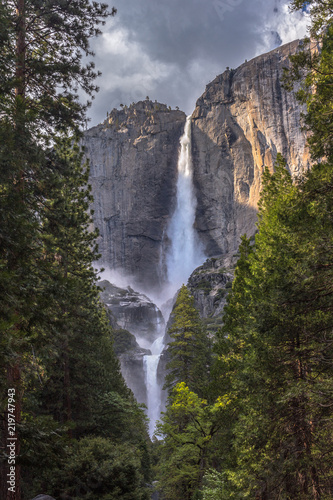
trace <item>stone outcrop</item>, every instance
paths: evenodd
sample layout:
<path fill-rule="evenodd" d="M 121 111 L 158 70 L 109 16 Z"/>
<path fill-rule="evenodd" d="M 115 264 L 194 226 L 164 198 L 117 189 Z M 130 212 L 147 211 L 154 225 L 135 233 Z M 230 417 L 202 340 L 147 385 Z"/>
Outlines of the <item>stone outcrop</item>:
<path fill-rule="evenodd" d="M 201 318 L 207 320 L 221 317 L 228 293 L 232 285 L 234 267 L 226 267 L 225 259 L 221 258 L 210 258 L 201 266 L 196 269 L 191 275 L 187 285 L 189 290 L 195 301 L 195 306 L 199 312 Z"/>
<path fill-rule="evenodd" d="M 177 170 L 178 147 L 179 139 L 183 132 L 186 116 L 182 111 L 172 110 L 165 105 L 145 100 L 119 110 L 114 109 L 105 122 L 87 131 L 83 139 L 86 155 L 90 160 L 90 181 L 94 198 L 94 224 L 99 229 L 100 235 L 98 242 L 103 263 L 113 269 L 119 269 L 124 274 L 135 278 L 131 280 L 149 288 L 158 287 L 163 279 L 163 257 L 162 253 L 167 225 L 174 208 Z"/>
<path fill-rule="evenodd" d="M 135 291 L 129 286 L 125 289 L 116 286 L 105 280 L 98 283 L 102 290 L 100 295 L 102 301 L 111 312 L 116 319 L 118 327 L 130 331 L 138 341 L 142 340 L 142 345 L 151 344 L 160 334 L 161 329 L 164 325 L 164 319 L 161 312 L 155 304 L 144 294 Z"/>
<path fill-rule="evenodd" d="M 305 145 L 306 135 L 301 129 L 301 110 L 294 94 L 286 91 L 282 86 L 283 68 L 289 65 L 288 56 L 296 52 L 300 41 L 294 41 L 245 63 L 235 70 L 227 70 L 208 85 L 203 95 L 198 100 L 192 116 L 192 125 L 194 177 L 198 202 L 196 222 L 197 230 L 206 247 L 206 255 L 210 256 L 236 252 L 242 234 L 252 235 L 255 230 L 257 205 L 261 188 L 262 173 L 265 165 L 272 170 L 278 152 L 284 156 L 292 174 L 296 175 L 309 168 L 309 155 Z"/>
<path fill-rule="evenodd" d="M 39 495 L 35 496 L 33 500 L 55 500 L 54 498 L 48 495 L 41 494 Z"/>
<path fill-rule="evenodd" d="M 162 334 L 164 330 L 164 319 L 161 312 L 153 302 L 145 295 L 135 291 L 130 286 L 125 289 L 116 286 L 105 280 L 98 283 L 102 290 L 100 294 L 101 299 L 106 306 L 114 332 L 114 341 L 115 351 L 120 361 L 121 369 L 122 373 L 127 384 L 133 392 L 138 402 L 147 404 L 147 400 L 145 376 L 143 364 L 143 357 L 151 353 L 149 349 L 144 347 L 150 346 L 154 340 Z"/>

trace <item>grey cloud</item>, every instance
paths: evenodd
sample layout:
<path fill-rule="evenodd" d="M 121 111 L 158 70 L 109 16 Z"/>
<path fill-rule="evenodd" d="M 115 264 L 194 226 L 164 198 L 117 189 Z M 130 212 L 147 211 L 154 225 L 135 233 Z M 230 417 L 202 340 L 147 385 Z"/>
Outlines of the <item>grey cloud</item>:
<path fill-rule="evenodd" d="M 109 5 L 118 8 L 117 16 L 108 22 L 104 30 L 104 35 L 93 42 L 93 47 L 96 53 L 96 66 L 103 74 L 98 83 L 101 89 L 90 110 L 91 124 L 95 124 L 106 118 L 106 112 L 122 103 L 128 104 L 148 96 L 173 107 L 177 105 L 188 114 L 194 109 L 196 99 L 201 95 L 207 83 L 225 70 L 226 66 L 236 67 L 244 61 L 304 34 L 306 22 L 304 15 L 287 13 L 287 0 L 117 0 Z"/>

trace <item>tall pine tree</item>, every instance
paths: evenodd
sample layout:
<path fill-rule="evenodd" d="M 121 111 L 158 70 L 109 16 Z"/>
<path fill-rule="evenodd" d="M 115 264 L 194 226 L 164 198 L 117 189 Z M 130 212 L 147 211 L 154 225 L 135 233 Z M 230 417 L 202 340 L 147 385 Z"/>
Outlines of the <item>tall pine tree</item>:
<path fill-rule="evenodd" d="M 171 388 L 180 382 L 184 382 L 189 388 L 200 396 L 205 394 L 209 378 L 210 361 L 211 351 L 211 343 L 202 325 L 199 314 L 194 305 L 194 299 L 190 294 L 186 286 L 184 284 L 179 291 L 173 312 L 173 322 L 168 332 L 172 340 L 168 345 L 168 353 L 169 361 L 167 365 L 166 388 Z"/>
<path fill-rule="evenodd" d="M 20 499 L 20 466 L 29 442 L 24 441 L 22 450 L 20 436 L 27 436 L 27 417 L 21 418 L 21 410 L 38 419 L 38 413 L 45 411 L 55 419 L 66 423 L 69 433 L 102 432 L 93 410 L 95 403 L 102 411 L 104 423 L 113 418 L 115 400 L 122 408 L 136 407 L 120 376 L 118 364 L 111 349 L 109 328 L 99 301 L 92 261 L 96 256 L 93 239 L 95 235 L 88 231 L 89 218 L 86 213 L 90 200 L 89 191 L 84 187 L 88 173 L 79 164 L 82 158 L 76 147 L 69 149 L 70 139 L 54 147 L 60 137 L 76 131 L 85 119 L 86 105 L 80 104 L 77 93 L 79 86 L 90 95 L 97 89 L 94 83 L 96 74 L 92 63 L 82 65 L 82 54 L 90 55 L 89 38 L 98 34 L 100 25 L 109 14 L 106 4 L 86 1 L 57 1 L 19 0 L 1 3 L 1 36 L 0 121 L 1 201 L 0 270 L 3 287 L 0 294 L 1 310 L 1 360 L 3 397 L 2 438 L 5 444 L 8 417 L 6 392 L 9 387 L 16 389 L 15 410 L 16 430 L 21 429 L 17 436 L 16 491 L 11 493 L 7 487 L 7 458 L 5 453 L 1 485 L 3 498 Z M 142 441 L 145 430 L 142 422 L 138 439 Z M 40 390 L 31 387 L 42 384 L 41 399 L 36 397 Z M 93 345 L 97 356 L 91 357 L 89 351 Z M 90 380 L 82 371 L 89 367 Z M 140 411 L 135 418 L 143 421 Z M 52 435 L 52 424 L 46 432 Z M 52 391 L 56 398 L 50 403 Z"/>

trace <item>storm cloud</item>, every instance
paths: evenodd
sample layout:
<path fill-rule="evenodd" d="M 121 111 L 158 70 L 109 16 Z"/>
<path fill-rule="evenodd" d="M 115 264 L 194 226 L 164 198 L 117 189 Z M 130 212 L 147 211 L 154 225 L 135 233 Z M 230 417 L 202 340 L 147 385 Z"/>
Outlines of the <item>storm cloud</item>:
<path fill-rule="evenodd" d="M 290 13 L 288 9 L 289 2 L 282 0 L 116 0 L 108 4 L 117 8 L 117 16 L 109 19 L 103 30 L 103 34 L 91 43 L 95 53 L 96 68 L 103 72 L 98 82 L 100 89 L 89 111 L 90 125 L 95 125 L 106 118 L 106 112 L 122 104 L 129 104 L 145 98 L 150 98 L 174 107 L 178 106 L 188 114 L 194 110 L 196 100 L 203 92 L 207 84 L 227 67 L 235 68 L 243 62 L 285 43 L 304 36 L 309 19 L 306 13 Z"/>

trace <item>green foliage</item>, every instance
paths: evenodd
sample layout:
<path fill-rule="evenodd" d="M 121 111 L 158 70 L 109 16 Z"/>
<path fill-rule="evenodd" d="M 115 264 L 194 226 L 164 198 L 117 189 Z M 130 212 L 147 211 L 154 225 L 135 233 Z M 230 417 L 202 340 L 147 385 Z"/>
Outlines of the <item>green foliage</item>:
<path fill-rule="evenodd" d="M 173 312 L 174 316 L 174 321 L 168 332 L 173 340 L 168 345 L 168 354 L 170 360 L 167 365 L 168 372 L 165 386 L 170 389 L 180 382 L 184 382 L 188 387 L 199 395 L 203 395 L 208 384 L 211 352 L 210 341 L 202 326 L 198 311 L 194 308 L 194 299 L 189 293 L 188 289 L 183 285 L 178 295 Z"/>
<path fill-rule="evenodd" d="M 332 413 L 332 371 L 333 367 L 331 293 L 331 254 L 329 249 L 333 238 L 331 221 L 332 199 L 332 169 L 327 165 L 316 166 L 297 184 L 292 183 L 290 176 L 280 158 L 275 173 L 266 172 L 259 212 L 259 229 L 254 248 L 244 237 L 240 249 L 240 257 L 235 274 L 235 279 L 225 312 L 224 322 L 216 349 L 219 356 L 216 369 L 221 394 L 233 395 L 231 410 L 237 415 L 231 426 L 232 451 L 226 464 L 225 474 L 227 490 L 240 497 L 308 499 L 331 494 L 330 463 L 332 459 Z"/>
<path fill-rule="evenodd" d="M 202 280 L 197 284 L 197 288 L 202 289 L 204 291 L 205 295 L 209 295 L 210 292 L 212 288 L 210 282 L 206 280 Z"/>
<path fill-rule="evenodd" d="M 84 122 L 87 105 L 80 104 L 78 97 L 78 88 L 82 88 L 89 96 L 97 90 L 94 80 L 99 73 L 95 72 L 93 63 L 82 64 L 82 55 L 94 55 L 89 47 L 89 39 L 101 33 L 99 27 L 109 15 L 115 15 L 115 9 L 109 12 L 105 3 L 67 0 L 63 1 L 49 0 L 45 3 L 38 0 L 32 0 L 20 3 L 9 0 L 1 8 L 1 27 L 5 28 L 0 43 L 2 77 L 0 91 L 1 95 L 0 104 L 1 115 L 5 115 L 16 122 L 18 108 L 23 117 L 24 125 L 34 137 L 47 139 L 52 130 L 65 131 Z"/>
<path fill-rule="evenodd" d="M 333 92 L 332 88 L 333 78 L 332 72 L 333 62 L 333 31 L 332 18 L 333 6 L 331 0 L 323 0 L 307 2 L 311 7 L 311 26 L 309 32 L 310 36 L 303 41 L 299 53 L 291 57 L 292 67 L 286 74 L 286 86 L 291 89 L 294 85 L 298 85 L 297 95 L 301 103 L 306 104 L 306 113 L 304 117 L 305 128 L 311 133 L 308 140 L 313 161 L 326 157 L 332 158 L 333 131 L 332 108 Z M 293 10 L 301 9 L 305 2 L 298 0 L 293 0 L 292 5 Z"/>
<path fill-rule="evenodd" d="M 136 344 L 136 340 L 133 334 L 132 334 L 127 330 L 123 329 L 119 329 L 115 330 L 114 328 L 113 332 L 114 348 L 116 354 L 118 355 L 123 353 L 127 351 L 131 348 L 135 348 Z"/>
<path fill-rule="evenodd" d="M 162 417 L 161 423 L 157 425 L 159 435 L 164 438 L 158 449 L 159 459 L 157 470 L 158 488 L 165 499 L 172 500 L 201 498 L 200 488 L 204 472 L 215 452 L 213 438 L 220 429 L 220 415 L 223 407 L 229 405 L 225 398 L 218 398 L 210 403 L 209 384 L 209 374 L 211 363 L 211 342 L 203 326 L 198 313 L 194 306 L 194 299 L 189 293 L 188 289 L 183 285 L 178 295 L 173 312 L 174 320 L 169 330 L 172 340 L 169 344 L 168 350 L 169 360 L 167 367 L 169 371 L 166 377 L 166 384 L 169 389 L 169 397 L 166 411 Z"/>
<path fill-rule="evenodd" d="M 297 95 L 300 101 L 306 105 L 305 125 L 310 133 L 309 142 L 312 158 L 321 162 L 301 178 L 293 182 L 282 158 L 278 156 L 274 175 L 266 171 L 259 209 L 258 233 L 254 245 L 244 237 L 242 241 L 235 279 L 225 312 L 223 329 L 219 332 L 216 348 L 218 359 L 214 368 L 215 390 L 221 394 L 233 395 L 230 413 L 235 418 L 229 422 L 229 433 L 225 433 L 225 441 L 228 451 L 222 466 L 223 489 L 220 498 L 293 499 L 309 499 L 330 498 L 333 493 L 331 466 L 332 458 L 332 378 L 333 372 L 332 330 L 333 320 L 331 304 L 332 292 L 332 173 L 332 2 L 310 2 L 312 23 L 310 30 L 311 39 L 306 39 L 300 52 L 291 58 L 292 64 L 285 84 L 292 88 L 295 83 L 301 83 Z M 294 9 L 302 8 L 305 2 L 296 0 L 291 3 Z M 214 488 L 209 490 L 214 497 Z"/>
<path fill-rule="evenodd" d="M 33 325 L 32 347 L 39 364 L 37 375 L 26 381 L 25 409 L 36 415 L 52 415 L 55 421 L 67 424 L 69 436 L 77 438 L 87 435 L 103 436 L 115 442 L 130 442 L 137 452 L 145 446 L 146 428 L 144 413 L 136 404 L 120 373 L 119 363 L 115 356 L 111 339 L 112 334 L 105 309 L 99 301 L 99 290 L 96 284 L 97 277 L 92 265 L 97 255 L 94 243 L 95 233 L 88 230 L 91 222 L 88 207 L 91 200 L 90 189 L 86 184 L 88 173 L 87 166 L 82 166 L 82 155 L 77 147 L 70 147 L 70 142 L 66 140 L 58 143 L 56 148 L 50 153 L 47 174 L 48 197 L 43 200 L 45 211 L 40 227 L 43 256 L 38 266 L 41 277 L 41 294 Z M 55 465 L 49 461 L 42 472 L 27 460 L 24 469 L 30 470 L 29 481 L 35 487 L 39 484 L 47 484 L 56 472 Z M 39 452 L 34 440 L 26 440 L 30 453 Z M 140 464 L 141 472 L 149 475 L 149 464 Z M 51 443 L 46 439 L 46 448 L 50 454 L 52 450 Z"/>
<path fill-rule="evenodd" d="M 202 490 L 203 494 L 203 500 L 222 500 L 225 498 L 229 498 L 224 495 L 225 491 L 225 481 L 223 473 L 219 472 L 215 469 L 211 469 L 206 472 L 204 479 L 204 485 Z"/>
<path fill-rule="evenodd" d="M 231 403 L 228 397 L 218 397 L 216 401 L 210 405 L 187 387 L 182 381 L 173 388 L 166 411 L 163 415 L 162 421 L 158 426 L 158 434 L 165 437 L 160 449 L 160 462 L 157 476 L 159 489 L 163 492 L 163 496 L 169 500 L 176 500 L 180 498 L 189 499 L 196 498 L 196 492 L 201 485 L 204 472 L 212 458 L 213 438 L 220 428 L 220 414 Z"/>
<path fill-rule="evenodd" d="M 72 497 L 99 498 L 147 498 L 144 483 L 150 481 L 150 465 L 146 418 L 123 380 L 113 348 L 112 333 L 105 310 L 99 299 L 98 278 L 92 263 L 98 259 L 95 231 L 91 231 L 91 190 L 87 184 L 89 169 L 78 144 L 78 127 L 83 123 L 86 106 L 78 102 L 79 86 L 90 95 L 96 90 L 94 83 L 96 74 L 91 63 L 82 65 L 82 54 L 90 55 L 89 38 L 99 33 L 99 26 L 109 15 L 105 4 L 86 1 L 10 1 L 0 4 L 0 277 L 2 285 L 0 292 L 0 366 L 1 412 L 5 411 L 7 387 L 16 387 L 17 448 L 22 472 L 22 490 L 25 498 L 33 497 L 42 491 L 57 494 L 63 487 Z M 1 498 L 6 496 L 6 428 L 1 425 Z M 20 482 L 19 467 L 16 484 Z M 98 482 L 97 493 L 93 491 Z M 97 471 L 97 460 L 101 466 Z"/>
<path fill-rule="evenodd" d="M 68 452 L 61 469 L 55 472 L 51 480 L 52 485 L 49 490 L 55 497 L 92 500 L 130 500 L 134 499 L 143 500 L 148 500 L 149 496 L 140 468 L 140 456 L 137 450 L 126 444 L 114 444 L 110 439 L 99 437 L 87 437 L 76 442 Z"/>

